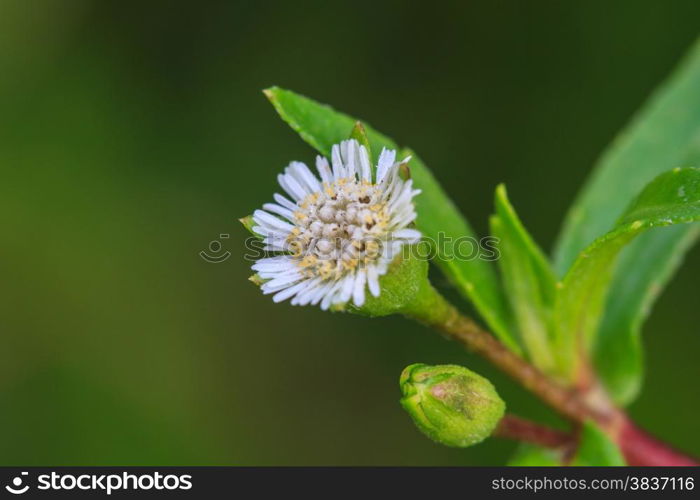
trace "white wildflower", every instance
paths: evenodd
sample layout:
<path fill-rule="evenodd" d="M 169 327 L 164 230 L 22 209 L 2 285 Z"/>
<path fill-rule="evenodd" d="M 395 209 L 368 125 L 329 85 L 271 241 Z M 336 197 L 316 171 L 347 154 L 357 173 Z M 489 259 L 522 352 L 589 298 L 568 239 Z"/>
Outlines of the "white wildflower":
<path fill-rule="evenodd" d="M 399 174 L 400 165 L 409 161 L 409 157 L 399 163 L 395 161 L 396 151 L 384 149 L 379 157 L 374 180 L 367 149 L 354 140 L 348 140 L 332 147 L 331 166 L 326 158 L 318 156 L 316 162 L 319 177 L 315 176 L 305 164 L 293 161 L 278 178 L 279 184 L 292 200 L 274 193 L 275 203 L 268 203 L 254 213 L 254 231 L 264 237 L 265 250 L 279 254 L 258 260 L 252 267 L 265 282 L 261 288 L 265 294 L 274 294 L 273 301 L 278 302 L 291 298 L 294 305 L 320 304 L 322 309 L 351 301 L 359 308 L 365 301 L 365 287 L 376 297 L 380 294 L 379 277 L 386 273 L 391 262 L 404 245 L 417 242 L 421 236 L 419 231 L 408 227 L 416 217 L 413 199 L 420 191 L 413 188 L 411 180 L 403 180 Z"/>

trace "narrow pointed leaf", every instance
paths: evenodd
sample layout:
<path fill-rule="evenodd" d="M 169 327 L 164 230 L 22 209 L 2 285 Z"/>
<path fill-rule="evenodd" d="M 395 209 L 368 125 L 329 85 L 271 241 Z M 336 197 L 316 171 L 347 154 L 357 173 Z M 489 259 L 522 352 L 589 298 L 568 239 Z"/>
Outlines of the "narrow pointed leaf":
<path fill-rule="evenodd" d="M 504 185 L 500 185 L 496 190 L 495 201 L 496 214 L 491 218 L 491 232 L 498 240 L 499 257 L 498 262 L 504 287 L 515 317 L 520 340 L 528 356 L 538 368 L 549 374 L 554 368 L 554 354 L 550 337 L 552 312 L 556 290 L 556 280 L 549 263 L 543 253 L 526 230 L 509 201 Z"/>
<path fill-rule="evenodd" d="M 700 166 L 700 74 L 700 41 L 698 41 L 679 66 L 605 152 L 596 166 L 587 184 L 569 211 L 555 253 L 555 265 L 561 275 L 589 241 L 610 228 L 634 194 L 659 173 L 680 166 Z M 618 404 L 628 405 L 639 392 L 643 373 L 640 329 L 656 298 L 673 275 L 685 253 L 697 240 L 699 233 L 695 227 L 681 226 L 673 229 L 650 232 L 630 243 L 621 256 L 613 277 L 603 322 L 600 328 L 600 347 L 595 354 L 597 368 L 602 371 L 609 391 Z M 611 354 L 620 358 L 612 364 Z"/>
<path fill-rule="evenodd" d="M 700 50 L 699 39 L 674 73 L 653 95 L 628 126 L 619 135 L 601 157 L 587 183 L 568 213 L 555 252 L 555 267 L 560 274 L 564 273 L 587 244 L 599 235 L 610 229 L 627 205 L 642 188 L 659 174 L 680 166 L 690 166 L 700 158 Z"/>
<path fill-rule="evenodd" d="M 608 391 L 617 404 L 626 405 L 633 401 L 640 391 L 643 379 L 643 349 L 640 332 L 644 320 L 649 313 L 655 300 L 680 265 L 686 252 L 697 240 L 700 230 L 700 224 L 671 227 L 641 235 L 629 246 L 642 246 L 645 252 L 621 252 L 615 275 L 624 274 L 625 279 L 613 279 L 609 290 L 602 322 L 599 329 L 593 355 L 596 371 L 603 380 Z"/>
<path fill-rule="evenodd" d="M 692 222 L 700 220 L 700 169 L 690 168 L 679 168 L 660 175 L 645 188 L 625 212 L 613 230 L 595 241 L 579 255 L 559 286 L 555 306 L 555 326 L 556 338 L 563 361 L 561 365 L 562 373 L 571 381 L 578 376 L 585 360 L 597 343 L 596 336 L 616 258 L 624 246 L 634 238 L 650 228 Z M 617 359 L 610 358 L 609 363 L 618 363 Z M 609 357 L 609 353 L 601 353 Z"/>
<path fill-rule="evenodd" d="M 366 131 L 362 123 L 358 121 L 353 128 L 350 134 L 350 138 L 358 141 L 362 145 L 366 148 L 369 154 L 370 158 L 373 158 L 372 154 L 371 145 L 367 136 Z M 373 163 L 372 167 L 374 170 L 375 166 Z"/>

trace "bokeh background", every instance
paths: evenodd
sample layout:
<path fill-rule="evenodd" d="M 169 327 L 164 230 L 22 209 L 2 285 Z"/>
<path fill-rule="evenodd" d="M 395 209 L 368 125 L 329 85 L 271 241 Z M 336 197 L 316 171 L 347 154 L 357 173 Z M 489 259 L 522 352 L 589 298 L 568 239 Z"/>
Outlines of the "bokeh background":
<path fill-rule="evenodd" d="M 693 1 L 622 1 L 286 2 L 134 2 L 1 0 L 0 5 L 0 277 L 0 464 L 416 464 L 501 464 L 515 445 L 495 439 L 465 451 L 437 446 L 419 434 L 398 404 L 398 375 L 409 362 L 462 363 L 491 378 L 514 412 L 558 423 L 549 412 L 490 366 L 422 327 L 398 318 L 368 319 L 274 304 L 245 279 L 251 273 L 241 257 L 245 233 L 236 220 L 271 198 L 277 172 L 291 159 L 311 161 L 314 154 L 275 114 L 259 90 L 276 83 L 355 114 L 419 152 L 476 228 L 485 234 L 494 186 L 504 181 L 524 221 L 545 248 L 551 248 L 564 213 L 602 149 L 670 70 L 700 31 L 700 3 Z M 689 452 L 700 453 L 697 314 L 700 250 L 695 247 L 682 270 L 662 296 L 644 330 L 649 369 L 645 390 L 630 412 L 642 425 Z M 207 263 L 197 254 L 217 239 L 232 256 L 220 264 Z"/>

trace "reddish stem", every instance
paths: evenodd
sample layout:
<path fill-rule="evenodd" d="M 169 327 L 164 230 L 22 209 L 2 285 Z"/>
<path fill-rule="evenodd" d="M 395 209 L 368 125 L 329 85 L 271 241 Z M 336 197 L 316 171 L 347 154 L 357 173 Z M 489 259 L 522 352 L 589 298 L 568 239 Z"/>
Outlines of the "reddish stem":
<path fill-rule="evenodd" d="M 619 433 L 617 441 L 629 465 L 646 466 L 699 466 L 700 463 L 676 450 L 667 444 L 658 440 L 646 432 L 638 428 L 627 418 L 623 423 Z"/>
<path fill-rule="evenodd" d="M 503 417 L 494 433 L 495 436 L 539 445 L 548 448 L 558 448 L 563 449 L 575 445 L 575 441 L 571 435 L 565 432 L 549 428 L 523 418 L 508 414 Z"/>
<path fill-rule="evenodd" d="M 628 464 L 632 466 L 699 466 L 700 463 L 676 450 L 635 426 L 630 420 L 625 418 L 622 423 L 617 434 L 617 440 Z M 562 450 L 565 455 L 576 449 L 576 438 L 569 433 L 549 428 L 528 420 L 510 414 L 503 417 L 494 433 L 494 436 L 538 445 L 546 448 Z"/>

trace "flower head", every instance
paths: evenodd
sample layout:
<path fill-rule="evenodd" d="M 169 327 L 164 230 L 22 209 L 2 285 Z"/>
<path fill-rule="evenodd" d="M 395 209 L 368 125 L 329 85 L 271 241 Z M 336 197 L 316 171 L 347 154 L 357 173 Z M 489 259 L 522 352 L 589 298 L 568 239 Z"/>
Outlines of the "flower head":
<path fill-rule="evenodd" d="M 411 158 L 396 163 L 396 151 L 383 149 L 373 176 L 368 150 L 355 140 L 347 140 L 332 147 L 331 164 L 322 155 L 316 158 L 317 178 L 304 163 L 291 162 L 277 181 L 290 198 L 274 193 L 275 203 L 267 203 L 253 213 L 254 231 L 263 237 L 264 250 L 280 254 L 258 260 L 252 267 L 265 282 L 261 288 L 265 294 L 274 294 L 273 301 L 278 302 L 291 298 L 294 305 L 320 304 L 322 309 L 351 301 L 359 308 L 365 303 L 365 287 L 376 297 L 380 294 L 379 277 L 387 272 L 389 265 L 404 245 L 418 242 L 421 232 L 408 227 L 416 217 L 413 199 L 420 191 L 413 188 L 411 180 L 402 180 L 398 169 Z"/>

